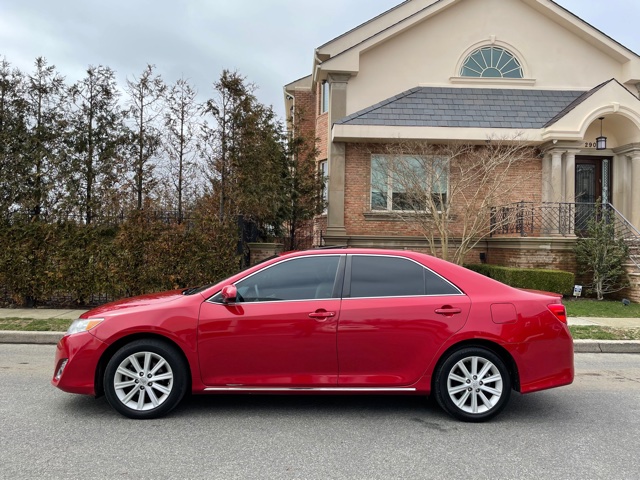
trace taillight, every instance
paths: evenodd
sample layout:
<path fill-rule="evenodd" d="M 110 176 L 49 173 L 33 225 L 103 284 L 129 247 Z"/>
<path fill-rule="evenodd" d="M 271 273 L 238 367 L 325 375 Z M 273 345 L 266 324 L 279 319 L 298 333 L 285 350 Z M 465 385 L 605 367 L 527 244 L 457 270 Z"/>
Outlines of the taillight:
<path fill-rule="evenodd" d="M 557 319 L 563 323 L 567 324 L 567 316 L 565 306 L 561 304 L 551 304 L 547 306 L 547 307 L 554 315 Z"/>

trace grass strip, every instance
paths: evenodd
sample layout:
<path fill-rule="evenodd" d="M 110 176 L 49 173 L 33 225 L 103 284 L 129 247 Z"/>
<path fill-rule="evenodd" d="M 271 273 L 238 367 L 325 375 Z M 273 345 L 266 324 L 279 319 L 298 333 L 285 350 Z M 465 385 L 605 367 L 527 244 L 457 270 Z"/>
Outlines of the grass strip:
<path fill-rule="evenodd" d="M 0 331 L 43 331 L 66 332 L 72 321 L 68 319 L 41 319 L 19 318 L 0 318 Z"/>
<path fill-rule="evenodd" d="M 595 340 L 640 340 L 640 328 L 617 328 L 601 326 L 588 326 L 579 325 L 575 326 L 570 326 L 569 328 L 574 339 Z"/>
<path fill-rule="evenodd" d="M 628 306 L 623 305 L 621 301 L 606 301 L 608 300 L 599 301 L 591 299 L 565 299 L 564 302 L 569 317 L 589 317 L 612 318 L 640 318 L 640 304 L 633 303 Z"/>

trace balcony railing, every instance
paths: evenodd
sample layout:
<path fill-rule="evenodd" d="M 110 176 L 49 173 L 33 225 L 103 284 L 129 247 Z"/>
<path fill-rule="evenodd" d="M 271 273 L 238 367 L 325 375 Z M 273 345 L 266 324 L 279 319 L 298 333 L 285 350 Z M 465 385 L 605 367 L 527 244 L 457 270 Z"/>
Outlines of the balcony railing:
<path fill-rule="evenodd" d="M 630 255 L 630 261 L 640 269 L 640 231 L 633 225 L 614 207 L 609 203 L 599 206 L 593 203 L 546 203 L 536 204 L 532 202 L 520 202 L 493 208 L 491 212 L 490 225 L 490 237 L 517 236 L 528 237 L 557 236 L 572 237 L 585 235 L 590 220 L 599 217 L 615 225 L 616 236 L 623 239 L 629 247 Z"/>

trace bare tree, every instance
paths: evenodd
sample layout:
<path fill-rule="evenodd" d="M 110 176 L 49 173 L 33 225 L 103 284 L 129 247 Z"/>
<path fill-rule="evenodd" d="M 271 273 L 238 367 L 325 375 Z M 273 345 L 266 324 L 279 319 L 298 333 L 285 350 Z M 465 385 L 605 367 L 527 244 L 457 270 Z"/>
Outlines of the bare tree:
<path fill-rule="evenodd" d="M 372 154 L 372 190 L 371 209 L 386 211 L 401 219 L 426 238 L 432 254 L 461 265 L 467 255 L 492 229 L 502 226 L 491 223 L 491 209 L 514 201 L 513 195 L 529 176 L 520 167 L 535 156 L 535 150 L 517 135 L 508 139 L 492 138 L 483 145 L 461 144 L 436 145 L 424 142 L 412 142 L 389 144 L 379 154 Z M 508 215 L 500 219 L 501 223 L 514 220 Z"/>

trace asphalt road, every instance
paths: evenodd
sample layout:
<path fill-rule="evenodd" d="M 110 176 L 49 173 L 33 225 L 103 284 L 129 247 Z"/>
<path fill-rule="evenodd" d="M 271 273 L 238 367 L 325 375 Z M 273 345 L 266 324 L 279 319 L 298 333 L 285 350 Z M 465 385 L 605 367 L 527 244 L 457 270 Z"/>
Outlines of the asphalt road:
<path fill-rule="evenodd" d="M 416 397 L 293 397 L 235 396 L 190 398 L 166 419 L 141 422 L 127 420 L 111 410 L 105 400 L 67 394 L 49 386 L 55 347 L 46 345 L 5 345 L 0 345 L 0 478 L 155 478 L 236 478 L 319 479 L 336 478 L 389 479 L 393 478 L 554 479 L 638 478 L 640 467 L 640 363 L 638 355 L 578 354 L 576 358 L 577 378 L 572 386 L 525 396 L 515 394 L 506 410 L 494 422 L 478 425 L 460 423 L 449 418 L 434 405 Z"/>

